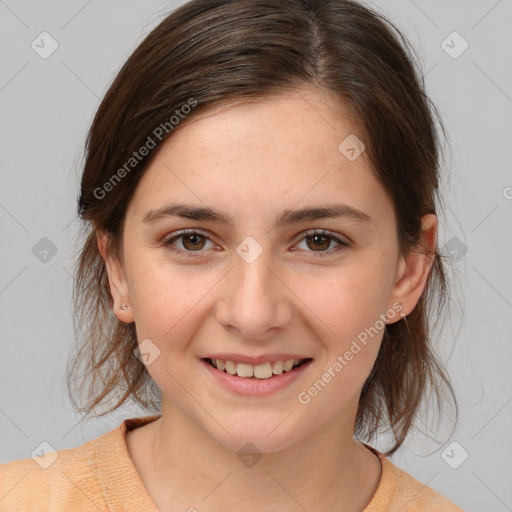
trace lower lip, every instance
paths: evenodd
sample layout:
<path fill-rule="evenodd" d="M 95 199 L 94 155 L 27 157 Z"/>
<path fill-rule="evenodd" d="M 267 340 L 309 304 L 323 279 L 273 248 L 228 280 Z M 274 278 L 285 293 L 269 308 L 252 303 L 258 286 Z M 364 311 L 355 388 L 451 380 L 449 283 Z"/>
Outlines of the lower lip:
<path fill-rule="evenodd" d="M 312 362 L 311 359 L 290 371 L 278 375 L 274 375 L 267 379 L 246 378 L 235 375 L 231 375 L 214 367 L 205 360 L 201 359 L 200 361 L 213 378 L 227 389 L 235 393 L 246 396 L 265 396 L 279 391 L 290 385 L 298 379 L 309 367 Z"/>

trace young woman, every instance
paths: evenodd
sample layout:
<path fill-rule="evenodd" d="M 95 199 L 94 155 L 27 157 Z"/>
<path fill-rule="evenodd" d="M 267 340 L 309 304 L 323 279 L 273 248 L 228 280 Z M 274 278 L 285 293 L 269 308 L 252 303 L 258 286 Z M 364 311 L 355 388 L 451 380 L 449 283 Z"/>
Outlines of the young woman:
<path fill-rule="evenodd" d="M 431 347 L 431 319 L 441 311 L 446 295 L 444 267 L 437 247 L 438 219 L 439 141 L 434 122 L 435 108 L 428 99 L 406 42 L 395 27 L 372 10 L 349 0 L 192 0 L 169 15 L 146 38 L 126 62 L 101 103 L 89 133 L 78 210 L 85 223 L 86 235 L 77 270 L 75 303 L 86 334 L 68 380 L 86 393 L 87 405 L 77 410 L 89 413 L 108 400 L 111 412 L 130 399 L 154 411 L 155 415 L 125 420 L 117 429 L 78 447 L 0 466 L 2 494 L 0 510 L 275 511 L 461 511 L 455 504 L 395 466 L 387 457 L 402 445 L 430 385 L 437 394 L 441 383 L 453 390 Z M 374 438 L 386 426 L 393 434 L 395 443 L 384 454 L 364 442 Z M 84 364 L 83 380 L 77 380 L 77 371 Z"/>

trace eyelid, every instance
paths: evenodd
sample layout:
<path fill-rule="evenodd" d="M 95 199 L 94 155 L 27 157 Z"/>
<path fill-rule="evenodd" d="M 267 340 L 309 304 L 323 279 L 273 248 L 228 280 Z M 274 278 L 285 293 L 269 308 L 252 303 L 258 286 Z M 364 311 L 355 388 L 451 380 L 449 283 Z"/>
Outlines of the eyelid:
<path fill-rule="evenodd" d="M 191 255 L 193 256 L 195 252 L 199 254 L 206 251 L 185 251 L 181 249 L 175 247 L 172 242 L 186 235 L 191 234 L 197 234 L 202 236 L 206 239 L 214 243 L 211 239 L 210 235 L 205 231 L 201 229 L 193 228 L 188 228 L 172 233 L 172 236 L 165 238 L 163 242 L 164 246 L 169 246 L 174 252 L 179 253 L 184 253 L 187 255 Z"/>
<path fill-rule="evenodd" d="M 336 242 L 339 246 L 323 251 L 306 251 L 313 254 L 313 257 L 333 256 L 345 248 L 352 246 L 352 241 L 344 241 L 339 235 L 327 230 L 321 229 L 311 229 L 304 231 L 299 234 L 300 238 L 298 238 L 294 245 L 304 240 L 307 236 L 316 235 L 324 235 Z M 205 251 L 201 250 L 197 251 L 186 251 L 175 247 L 172 242 L 188 234 L 197 234 L 202 236 L 213 243 L 207 231 L 197 228 L 188 228 L 172 233 L 172 235 L 164 240 L 163 244 L 169 247 L 173 252 L 193 257 L 198 257 Z M 346 236 L 344 238 L 349 239 Z"/>
<path fill-rule="evenodd" d="M 324 235 L 336 242 L 338 244 L 336 247 L 329 249 L 325 251 L 305 251 L 311 253 L 315 257 L 332 257 L 336 256 L 343 250 L 347 248 L 353 244 L 346 241 L 341 238 L 336 234 L 328 230 L 322 229 L 311 229 L 305 231 L 300 234 L 300 238 L 297 240 L 296 244 L 303 241 L 307 236 L 316 235 Z M 293 249 L 294 251 L 297 249 Z"/>
<path fill-rule="evenodd" d="M 310 229 L 300 233 L 300 238 L 297 240 L 300 241 L 304 238 L 309 235 L 324 235 L 328 236 L 334 240 L 341 244 L 349 245 L 353 242 L 346 236 L 331 231 L 319 228 L 317 229 Z"/>

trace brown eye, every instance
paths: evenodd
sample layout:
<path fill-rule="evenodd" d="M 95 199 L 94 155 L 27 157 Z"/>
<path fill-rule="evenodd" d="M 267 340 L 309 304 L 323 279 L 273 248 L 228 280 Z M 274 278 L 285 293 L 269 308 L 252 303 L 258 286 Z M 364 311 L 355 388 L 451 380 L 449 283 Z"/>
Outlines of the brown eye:
<path fill-rule="evenodd" d="M 322 231 L 311 231 L 306 233 L 306 236 L 302 239 L 306 241 L 307 251 L 315 253 L 314 256 L 327 256 L 332 255 L 349 246 L 350 244 L 341 240 L 328 232 Z M 333 240 L 338 245 L 332 249 L 328 250 L 332 243 Z"/>
<path fill-rule="evenodd" d="M 325 235 L 313 234 L 315 235 L 308 235 L 306 238 L 309 248 L 315 249 L 328 249 L 331 243 L 329 237 Z"/>
<path fill-rule="evenodd" d="M 202 249 L 205 245 L 204 240 L 201 242 L 202 235 L 195 233 L 190 234 L 186 234 L 179 237 L 183 239 L 183 246 L 188 250 Z"/>
<path fill-rule="evenodd" d="M 181 231 L 163 243 L 175 252 L 189 256 L 195 256 L 195 253 L 201 254 L 207 241 L 211 242 L 206 235 L 196 230 L 189 230 L 185 231 Z M 181 244 L 182 248 L 176 246 L 175 242 L 181 240 Z"/>
<path fill-rule="evenodd" d="M 178 233 L 163 243 L 176 253 L 188 256 L 200 256 L 207 242 L 211 241 L 208 236 L 197 230 L 186 230 Z M 341 240 L 328 232 L 315 230 L 305 233 L 307 234 L 301 239 L 306 241 L 306 251 L 312 253 L 315 257 L 320 256 L 330 256 L 350 246 L 350 244 Z M 333 241 L 338 245 L 335 248 L 329 249 Z M 181 240 L 182 249 L 174 242 Z"/>

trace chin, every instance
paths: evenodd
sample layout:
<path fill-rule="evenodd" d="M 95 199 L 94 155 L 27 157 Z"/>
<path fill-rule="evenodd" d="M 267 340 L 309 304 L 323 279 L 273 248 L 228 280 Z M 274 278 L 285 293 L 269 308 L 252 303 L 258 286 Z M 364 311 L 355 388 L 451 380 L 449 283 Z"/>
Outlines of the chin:
<path fill-rule="evenodd" d="M 245 451 L 244 446 L 249 451 L 253 450 L 262 453 L 271 453 L 283 450 L 298 441 L 298 432 L 303 430 L 297 429 L 295 425 L 291 422 L 285 425 L 288 420 L 283 421 L 283 413 L 276 415 L 272 414 L 267 421 L 262 421 L 262 413 L 255 413 L 248 418 L 245 413 L 243 420 L 235 422 L 230 421 L 220 422 L 232 436 L 222 429 L 216 429 L 216 433 L 211 435 L 222 445 L 226 448 L 236 452 Z M 255 447 L 250 446 L 246 447 L 249 443 Z"/>

